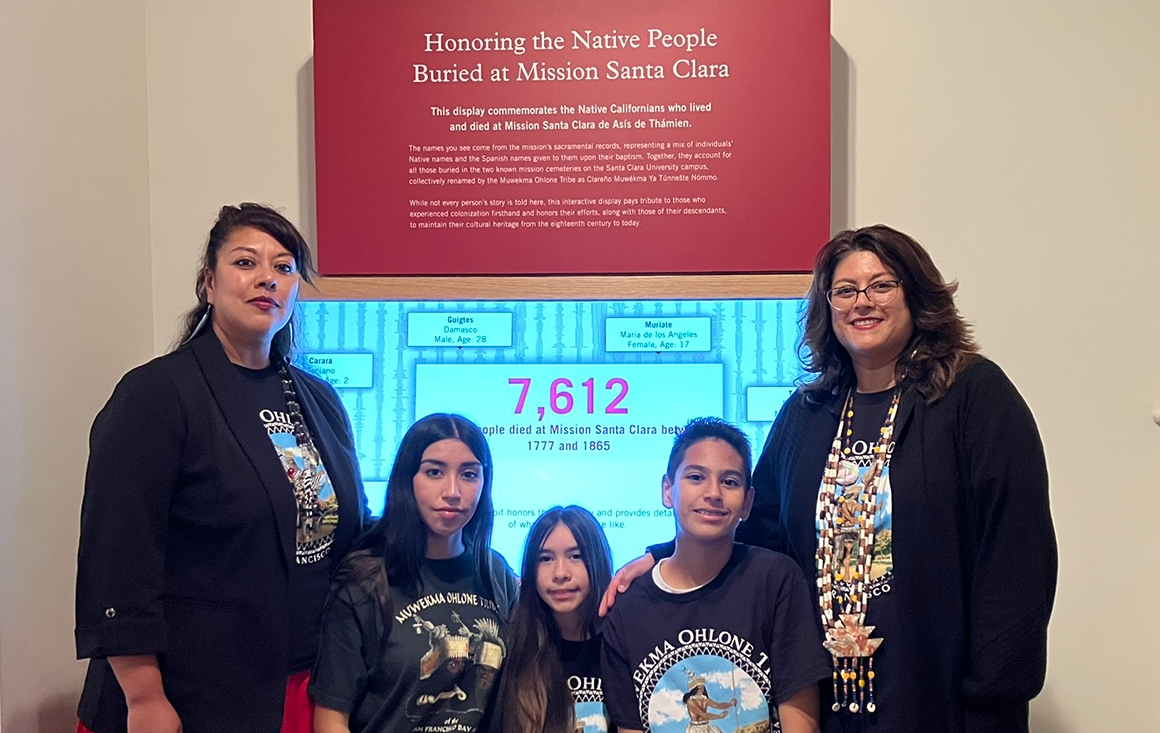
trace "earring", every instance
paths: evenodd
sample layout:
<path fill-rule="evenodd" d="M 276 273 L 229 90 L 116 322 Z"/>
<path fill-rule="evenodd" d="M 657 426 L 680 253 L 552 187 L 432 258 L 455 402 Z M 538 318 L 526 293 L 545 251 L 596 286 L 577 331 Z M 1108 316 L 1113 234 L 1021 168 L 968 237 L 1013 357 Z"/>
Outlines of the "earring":
<path fill-rule="evenodd" d="M 183 343 L 187 343 L 199 334 L 211 321 L 212 304 L 207 304 L 205 312 L 193 330 Z"/>

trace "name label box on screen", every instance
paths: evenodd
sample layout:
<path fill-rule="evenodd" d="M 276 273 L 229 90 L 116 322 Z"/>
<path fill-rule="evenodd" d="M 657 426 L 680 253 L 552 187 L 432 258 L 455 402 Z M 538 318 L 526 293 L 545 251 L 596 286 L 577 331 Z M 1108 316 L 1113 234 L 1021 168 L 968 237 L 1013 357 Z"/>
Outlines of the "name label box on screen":
<path fill-rule="evenodd" d="M 445 312 L 408 312 L 407 346 L 412 347 L 455 347 L 492 348 L 513 346 L 513 323 L 512 314 L 508 312 Z"/>
<path fill-rule="evenodd" d="M 641 318 L 608 317 L 605 322 L 607 352 L 676 352 L 707 352 L 711 350 L 711 319 L 707 317 L 665 317 Z"/>
<path fill-rule="evenodd" d="M 327 381 L 336 388 L 349 389 L 373 388 L 374 356 L 370 353 L 334 353 L 308 352 L 303 355 L 306 370 Z"/>

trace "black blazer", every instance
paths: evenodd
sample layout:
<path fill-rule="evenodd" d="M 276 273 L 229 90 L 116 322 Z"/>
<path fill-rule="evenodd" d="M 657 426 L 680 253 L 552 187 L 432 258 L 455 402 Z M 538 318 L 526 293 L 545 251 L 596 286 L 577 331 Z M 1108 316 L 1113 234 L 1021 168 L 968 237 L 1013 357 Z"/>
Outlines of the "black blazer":
<path fill-rule="evenodd" d="M 283 711 L 291 620 L 289 570 L 295 559 L 296 501 L 279 459 L 258 417 L 259 406 L 210 329 L 189 343 L 126 374 L 93 423 L 82 510 L 76 600 L 77 658 L 91 658 L 78 713 L 85 725 L 97 733 L 118 733 L 126 730 L 125 699 L 105 656 L 157 654 L 167 695 L 181 717 L 186 733 L 237 731 L 279 733 Z M 302 371 L 292 369 L 301 408 L 338 497 L 339 519 L 330 556 L 331 567 L 337 566 L 361 530 L 367 511 L 349 419 L 332 386 Z"/>

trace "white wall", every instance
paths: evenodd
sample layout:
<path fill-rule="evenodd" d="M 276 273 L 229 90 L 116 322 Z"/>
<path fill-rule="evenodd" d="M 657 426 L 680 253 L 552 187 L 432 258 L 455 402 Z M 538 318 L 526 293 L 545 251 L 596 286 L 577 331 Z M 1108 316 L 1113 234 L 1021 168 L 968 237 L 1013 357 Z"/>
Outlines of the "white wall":
<path fill-rule="evenodd" d="M 4 508 L 0 518 L 0 726 L 7 733 L 71 731 L 84 664 L 76 661 L 72 635 L 76 547 L 80 499 L 89 424 L 122 372 L 152 355 L 144 2 L 93 3 L 82 0 L 13 0 L 4 3 L 0 21 L 0 260 L 4 272 L 0 295 L 0 481 Z"/>
<path fill-rule="evenodd" d="M 152 207 L 155 348 L 163 352 L 172 342 L 180 313 L 193 304 L 192 289 L 200 250 L 222 204 L 250 201 L 272 204 L 297 224 L 313 243 L 314 191 L 313 187 L 312 12 L 310 0 L 199 0 L 193 3 L 147 0 L 150 187 Z"/>
<path fill-rule="evenodd" d="M 837 124 L 835 167 L 839 224 L 891 223 L 925 242 L 947 275 L 961 279 L 960 305 L 976 326 L 984 351 L 1006 367 L 1037 415 L 1047 449 L 1062 563 L 1047 689 L 1033 707 L 1034 731 L 1156 730 L 1157 637 L 1144 631 L 1160 595 L 1151 571 L 1160 559 L 1152 509 L 1160 481 L 1160 430 L 1148 417 L 1160 394 L 1160 297 L 1151 282 L 1160 271 L 1154 219 L 1160 208 L 1160 46 L 1153 37 L 1160 15 L 1156 0 L 970 0 L 832 0 Z M 188 306 L 197 251 L 220 204 L 254 199 L 280 206 L 309 233 L 313 230 L 310 2 L 299 0 L 100 3 L 8 0 L 15 10 L 0 28 L 0 230 L 8 273 L 0 297 L 0 344 L 0 375 L 15 383 L 0 409 L 0 441 L 7 512 L 0 520 L 0 549 L 5 555 L 0 598 L 0 709 L 9 733 L 65 730 L 45 721 L 74 703 L 77 665 L 71 661 L 71 588 L 85 431 L 119 373 L 171 342 L 176 318 Z"/>

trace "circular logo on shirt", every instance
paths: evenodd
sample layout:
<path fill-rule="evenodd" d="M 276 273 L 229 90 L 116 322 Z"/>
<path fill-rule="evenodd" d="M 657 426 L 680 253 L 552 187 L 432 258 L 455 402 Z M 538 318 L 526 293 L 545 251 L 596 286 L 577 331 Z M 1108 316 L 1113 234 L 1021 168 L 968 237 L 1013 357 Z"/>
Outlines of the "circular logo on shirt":
<path fill-rule="evenodd" d="M 769 730 L 769 702 L 761 687 L 743 666 L 748 667 L 759 677 L 764 678 L 750 660 L 739 654 L 729 654 L 729 658 L 715 654 L 696 654 L 673 662 L 655 684 L 648 706 L 647 719 L 652 733 L 757 733 Z"/>

